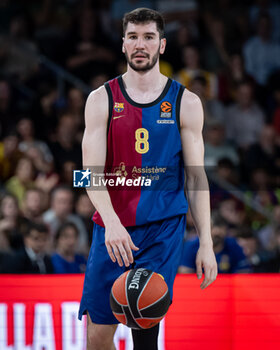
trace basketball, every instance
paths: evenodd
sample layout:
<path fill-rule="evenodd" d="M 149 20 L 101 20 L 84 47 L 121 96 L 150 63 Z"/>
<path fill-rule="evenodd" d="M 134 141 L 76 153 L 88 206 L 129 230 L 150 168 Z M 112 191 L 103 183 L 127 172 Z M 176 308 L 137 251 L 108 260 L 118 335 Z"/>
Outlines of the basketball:
<path fill-rule="evenodd" d="M 167 312 L 170 304 L 170 296 L 168 287 L 162 276 L 154 272 L 144 268 L 140 268 L 127 271 L 120 276 L 114 283 L 111 290 L 110 299 L 111 310 L 118 321 L 133 329 L 148 329 L 160 322 Z"/>

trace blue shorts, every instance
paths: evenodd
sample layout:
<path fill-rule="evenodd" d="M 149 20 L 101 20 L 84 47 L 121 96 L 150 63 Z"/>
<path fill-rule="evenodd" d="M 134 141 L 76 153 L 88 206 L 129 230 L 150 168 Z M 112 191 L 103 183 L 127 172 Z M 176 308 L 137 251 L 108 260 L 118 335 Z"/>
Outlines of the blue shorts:
<path fill-rule="evenodd" d="M 133 251 L 134 263 L 128 267 L 120 267 L 117 262 L 113 263 L 108 254 L 105 244 L 105 229 L 97 224 L 94 224 L 92 245 L 90 251 L 85 276 L 83 292 L 79 312 L 79 320 L 88 311 L 91 318 L 92 322 L 99 324 L 115 324 L 119 323 L 112 313 L 110 306 L 109 299 L 111 288 L 114 282 L 121 274 L 130 269 L 143 267 L 149 269 L 162 275 L 167 283 L 172 301 L 174 279 L 179 265 L 183 246 L 183 238 L 186 225 L 186 215 L 180 215 L 174 217 L 144 225 L 133 227 L 128 227 L 127 229 L 134 243 L 139 249 L 137 252 Z"/>

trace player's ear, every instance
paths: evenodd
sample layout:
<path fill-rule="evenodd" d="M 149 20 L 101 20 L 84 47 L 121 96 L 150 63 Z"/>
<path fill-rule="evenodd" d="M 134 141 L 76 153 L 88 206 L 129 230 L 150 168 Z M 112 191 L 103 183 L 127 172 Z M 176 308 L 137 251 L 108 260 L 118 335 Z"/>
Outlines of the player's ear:
<path fill-rule="evenodd" d="M 166 44 L 166 39 L 164 38 L 163 37 L 160 41 L 160 54 L 163 54 L 165 50 Z"/>
<path fill-rule="evenodd" d="M 122 52 L 125 53 L 124 41 L 124 37 L 122 38 L 123 42 L 122 47 Z"/>

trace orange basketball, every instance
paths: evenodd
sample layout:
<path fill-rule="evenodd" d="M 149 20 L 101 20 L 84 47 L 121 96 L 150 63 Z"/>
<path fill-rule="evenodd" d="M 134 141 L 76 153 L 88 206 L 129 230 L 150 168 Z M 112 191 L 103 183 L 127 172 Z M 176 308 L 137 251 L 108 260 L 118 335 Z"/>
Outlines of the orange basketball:
<path fill-rule="evenodd" d="M 170 303 L 170 297 L 167 285 L 161 275 L 144 268 L 138 268 L 123 273 L 114 283 L 111 290 L 110 299 L 110 303 L 113 313 L 117 320 L 131 328 L 138 329 L 146 329 L 155 326 L 164 317 L 168 310 Z"/>

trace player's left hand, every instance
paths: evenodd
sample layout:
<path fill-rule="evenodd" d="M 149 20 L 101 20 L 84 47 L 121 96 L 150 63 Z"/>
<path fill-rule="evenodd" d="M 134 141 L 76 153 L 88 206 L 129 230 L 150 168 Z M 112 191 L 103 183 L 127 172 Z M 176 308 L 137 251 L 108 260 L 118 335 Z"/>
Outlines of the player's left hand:
<path fill-rule="evenodd" d="M 216 280 L 217 274 L 217 264 L 215 256 L 213 249 L 211 245 L 207 246 L 201 245 L 198 250 L 196 258 L 196 270 L 198 279 L 202 278 L 202 274 L 204 269 L 204 279 L 200 286 L 201 289 L 205 289 L 207 287 Z"/>

